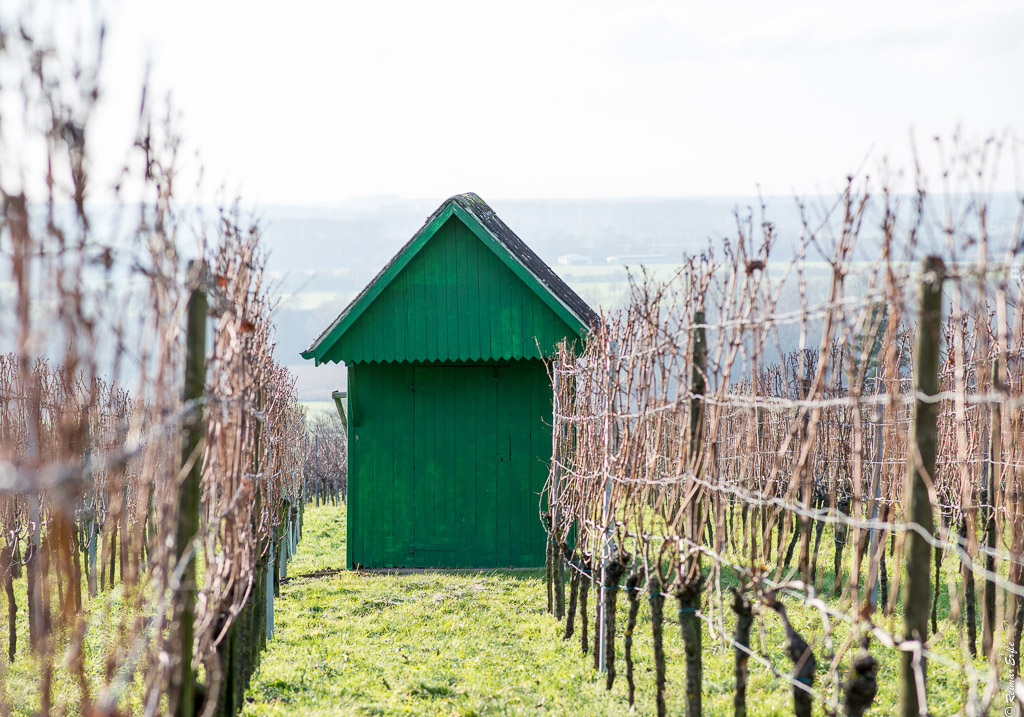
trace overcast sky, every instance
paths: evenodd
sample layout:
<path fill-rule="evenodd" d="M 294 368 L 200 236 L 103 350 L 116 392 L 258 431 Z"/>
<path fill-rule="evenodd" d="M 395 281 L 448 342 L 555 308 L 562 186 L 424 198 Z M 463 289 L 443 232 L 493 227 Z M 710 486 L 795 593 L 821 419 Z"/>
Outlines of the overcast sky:
<path fill-rule="evenodd" d="M 531 2 L 243 2 L 142 0 L 112 4 L 104 81 L 107 103 L 96 121 L 97 171 L 113 165 L 130 133 L 144 65 L 152 60 L 154 87 L 172 93 L 186 137 L 201 155 L 208 184 L 220 182 L 258 203 L 331 203 L 370 194 L 439 198 L 474 190 L 486 197 L 619 197 L 744 194 L 832 193 L 858 168 L 875 174 L 884 155 L 905 166 L 912 132 L 928 157 L 932 135 L 948 136 L 959 126 L 970 137 L 1021 130 L 1024 113 L 1021 72 L 1024 67 L 1024 4 L 1018 0 L 842 2 Z M 1019 168 L 1003 171 L 1002 188 L 1015 188 Z"/>

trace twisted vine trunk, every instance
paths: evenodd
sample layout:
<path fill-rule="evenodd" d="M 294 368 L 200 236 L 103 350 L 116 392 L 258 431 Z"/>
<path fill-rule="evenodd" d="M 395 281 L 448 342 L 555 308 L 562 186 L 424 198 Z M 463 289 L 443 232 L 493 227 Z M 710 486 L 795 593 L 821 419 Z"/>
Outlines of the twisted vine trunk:
<path fill-rule="evenodd" d="M 1019 663 L 1022 637 L 1022 631 L 1024 631 L 1024 598 L 1017 597 L 1012 604 L 1014 605 L 1013 613 L 1014 617 L 1014 625 L 1012 639 L 1013 654 L 1016 656 Z M 1020 586 L 1024 585 L 1024 570 L 1019 563 L 1015 563 L 1012 572 L 1012 578 L 1015 585 Z M 1017 560 L 1021 560 L 1020 553 L 1018 553 Z"/>
<path fill-rule="evenodd" d="M 655 665 L 656 703 L 658 717 L 665 717 L 666 713 L 665 688 L 665 657 L 663 645 L 663 612 L 664 598 L 661 581 L 654 577 L 650 582 L 649 588 L 652 622 L 652 640 Z"/>
<path fill-rule="evenodd" d="M 595 599 L 595 613 L 593 625 L 593 649 L 592 653 L 594 669 L 599 669 L 600 653 L 603 648 L 601 644 L 601 606 L 604 595 L 598 594 Z M 607 592 L 601 589 L 602 583 L 597 579 L 596 572 L 592 567 L 591 580 L 595 589 L 600 593 Z M 594 559 L 595 566 L 599 561 Z"/>
<path fill-rule="evenodd" d="M 570 593 L 564 634 L 563 639 L 568 640 L 573 636 L 575 628 L 575 621 L 580 583 L 580 573 L 576 570 L 572 570 L 570 576 Z"/>
<path fill-rule="evenodd" d="M 587 610 L 588 596 L 591 581 L 588 575 L 581 575 L 579 580 L 580 584 L 579 593 L 581 627 L 581 650 L 585 655 L 589 650 L 589 643 Z"/>
<path fill-rule="evenodd" d="M 13 584 L 14 572 L 14 551 L 12 546 L 8 545 L 0 550 L 0 576 L 6 593 L 8 606 L 9 640 L 8 649 L 9 661 L 13 663 L 16 655 L 17 641 L 16 623 L 17 609 Z"/>
<path fill-rule="evenodd" d="M 553 557 L 554 561 L 553 569 L 554 593 L 553 597 L 554 605 L 554 614 L 555 618 L 561 620 L 565 615 L 565 561 L 568 555 L 568 551 L 565 546 L 556 544 Z"/>
<path fill-rule="evenodd" d="M 967 631 L 967 646 L 972 657 L 977 657 L 976 595 L 973 570 L 966 563 L 961 567 L 965 585 L 965 600 Z M 967 519 L 964 515 L 960 521 L 960 538 L 964 544 L 967 540 Z"/>
<path fill-rule="evenodd" d="M 38 576 L 39 572 L 39 551 L 33 543 L 29 542 L 25 555 L 27 603 L 29 632 L 29 645 L 35 650 L 41 637 L 40 625 L 41 621 L 40 611 L 39 584 Z"/>
<path fill-rule="evenodd" d="M 883 548 L 880 555 L 879 568 L 880 601 L 883 605 L 887 605 L 889 596 L 889 583 L 886 552 Z M 889 545 L 892 545 L 891 540 Z"/>
<path fill-rule="evenodd" d="M 784 605 L 772 597 L 767 602 L 769 606 L 778 613 L 783 623 L 786 636 L 786 654 L 793 663 L 793 681 L 794 713 L 796 717 L 812 717 L 813 696 L 809 690 L 813 687 L 817 665 L 816 659 L 809 645 L 793 627 L 788 619 Z"/>
<path fill-rule="evenodd" d="M 933 633 L 938 632 L 937 615 L 937 610 L 940 593 L 941 581 L 941 569 L 944 552 L 941 547 L 935 546 L 933 550 L 934 554 L 934 588 L 931 605 L 930 619 Z M 943 510 L 940 514 L 940 520 L 944 530 L 947 525 L 946 513 Z"/>
<path fill-rule="evenodd" d="M 702 713 L 702 632 L 697 611 L 700 606 L 700 597 L 703 581 L 697 579 L 683 587 L 676 595 L 679 608 L 679 618 L 684 645 L 686 669 L 686 704 L 685 714 L 689 717 L 699 717 Z"/>
<path fill-rule="evenodd" d="M 868 653 L 866 643 L 853 660 L 848 678 L 844 685 L 845 702 L 844 707 L 844 714 L 848 717 L 863 717 L 872 704 L 877 692 L 877 680 L 878 662 Z"/>
<path fill-rule="evenodd" d="M 628 686 L 628 700 L 631 709 L 635 701 L 635 686 L 633 674 L 632 643 L 640 604 L 639 587 L 642 575 L 635 571 L 627 577 L 626 584 L 627 596 L 629 607 L 624 637 L 624 659 L 626 666 L 626 678 Z"/>
<path fill-rule="evenodd" d="M 555 552 L 556 548 L 555 543 L 551 535 L 551 521 L 549 513 L 545 513 L 544 518 L 548 533 L 546 540 L 546 554 L 545 558 L 546 580 L 547 606 L 547 613 L 554 613 L 554 574 Z"/>
<path fill-rule="evenodd" d="M 809 581 L 812 584 L 817 585 L 817 581 L 819 577 L 818 570 L 818 563 L 820 552 L 820 546 L 826 522 L 815 519 L 814 524 L 815 537 L 813 549 L 809 567 L 810 574 Z M 818 508 L 828 507 L 819 502 Z"/>
<path fill-rule="evenodd" d="M 839 523 L 835 526 L 834 537 L 834 580 L 832 590 L 832 594 L 839 594 L 842 586 L 842 561 L 844 549 L 847 541 L 848 530 L 845 524 Z"/>
<path fill-rule="evenodd" d="M 739 591 L 734 589 L 734 598 L 731 606 L 737 617 L 734 639 L 736 644 L 734 648 L 735 656 L 734 676 L 735 680 L 734 713 L 735 717 L 746 717 L 746 690 L 748 679 L 748 669 L 749 653 L 744 648 L 749 649 L 750 641 L 750 633 L 753 622 L 753 609 L 751 601 Z"/>
<path fill-rule="evenodd" d="M 602 646 L 606 671 L 606 689 L 611 690 L 616 675 L 615 666 L 615 651 L 614 647 L 617 598 L 619 583 L 627 567 L 620 558 L 613 558 L 606 562 L 604 572 L 603 593 L 602 597 L 604 604 L 604 641 Z"/>

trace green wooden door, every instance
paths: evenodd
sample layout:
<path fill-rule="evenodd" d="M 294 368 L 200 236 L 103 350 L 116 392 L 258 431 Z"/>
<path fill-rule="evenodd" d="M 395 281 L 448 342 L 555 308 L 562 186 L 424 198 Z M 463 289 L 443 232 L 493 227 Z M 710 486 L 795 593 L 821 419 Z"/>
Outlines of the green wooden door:
<path fill-rule="evenodd" d="M 544 563 L 544 536 L 539 519 L 539 497 L 546 475 L 551 443 L 549 428 L 551 418 L 550 387 L 541 361 L 533 360 L 503 364 L 360 364 L 350 372 L 350 398 L 354 416 L 350 423 L 348 564 L 352 567 L 473 567 L 537 566 Z"/>
<path fill-rule="evenodd" d="M 507 368 L 490 366 L 416 366 L 413 388 L 414 519 L 409 538 L 410 564 L 414 566 L 460 567 L 481 564 L 500 564 L 504 562 L 494 549 L 499 522 L 508 523 L 510 516 L 498 514 L 498 490 L 503 466 L 507 466 L 510 458 L 510 427 L 498 410 L 498 388 L 507 378 Z"/>
<path fill-rule="evenodd" d="M 417 366 L 414 371 L 413 398 L 414 414 L 413 429 L 414 462 L 412 479 L 414 483 L 414 520 L 408 532 L 408 548 L 411 564 L 418 566 L 454 566 L 456 552 L 461 548 L 458 530 L 458 517 L 452 504 L 458 479 L 454 458 L 458 449 L 454 432 L 444 428 L 443 424 L 453 419 L 452 410 L 463 392 L 455 376 L 446 376 L 446 369 Z"/>

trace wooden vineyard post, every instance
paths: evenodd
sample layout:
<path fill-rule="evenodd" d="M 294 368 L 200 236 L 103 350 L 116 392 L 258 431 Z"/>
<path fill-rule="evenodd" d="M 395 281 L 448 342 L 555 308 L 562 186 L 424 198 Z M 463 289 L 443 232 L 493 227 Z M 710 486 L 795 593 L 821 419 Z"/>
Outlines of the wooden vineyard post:
<path fill-rule="evenodd" d="M 702 584 L 701 563 L 699 548 L 703 542 L 701 534 L 704 520 L 702 505 L 703 490 L 694 486 L 687 508 L 686 532 L 692 543 L 692 548 L 697 551 L 684 567 L 686 573 L 677 595 L 679 618 L 685 653 L 686 667 L 686 700 L 685 714 L 689 717 L 696 717 L 702 714 L 702 629 L 697 612 L 700 608 Z M 705 315 L 702 310 L 694 313 L 694 323 L 697 327 L 694 332 L 691 385 L 689 462 L 694 476 L 700 478 L 703 472 L 704 398 L 706 391 L 706 370 L 707 360 L 705 323 Z"/>
<path fill-rule="evenodd" d="M 272 639 L 274 627 L 275 569 L 276 562 L 274 558 L 274 544 L 271 542 L 269 554 L 267 558 L 265 584 L 265 630 L 264 645 Z"/>
<path fill-rule="evenodd" d="M 307 498 L 307 481 L 308 477 L 307 472 L 308 438 L 304 429 L 303 434 L 302 459 L 302 470 L 301 468 L 302 484 L 299 518 L 299 532 L 301 537 L 302 530 L 304 526 L 304 511 Z"/>
<path fill-rule="evenodd" d="M 996 573 L 995 555 L 997 546 L 996 505 L 997 492 L 1002 484 L 1002 463 L 1001 406 L 999 402 L 994 402 L 991 407 L 990 422 L 988 467 L 986 478 L 984 508 L 986 554 L 984 561 L 985 569 L 990 573 Z M 993 579 L 986 577 L 983 595 L 982 618 L 983 626 L 982 651 L 985 656 L 991 656 L 996 622 L 996 586 Z M 992 380 L 993 393 L 1001 393 L 1003 389 L 999 359 L 993 361 Z"/>
<path fill-rule="evenodd" d="M 555 618 L 561 620 L 565 611 L 564 559 L 562 548 L 559 542 L 559 532 L 560 518 L 558 506 L 561 476 L 561 448 L 562 430 L 559 415 L 560 411 L 559 394 L 560 381 L 559 372 L 559 365 L 557 361 L 553 363 L 552 379 L 553 401 L 552 440 L 552 481 L 549 510 L 551 517 L 551 534 L 554 541 L 552 570 L 554 613 Z"/>
<path fill-rule="evenodd" d="M 14 559 L 15 550 L 13 545 L 5 542 L 4 547 L 0 548 L 0 588 L 4 593 L 7 599 L 8 609 L 8 659 L 11 664 L 15 661 L 17 649 L 17 634 L 16 630 L 17 610 L 14 588 L 14 574 L 15 570 Z"/>
<path fill-rule="evenodd" d="M 222 672 L 221 679 L 221 692 L 217 714 L 227 717 L 234 717 L 239 711 L 238 699 L 239 695 L 238 679 L 239 667 L 237 659 L 237 634 L 238 620 L 236 619 L 226 633 L 217 649 Z M 227 617 L 223 614 L 222 619 Z"/>
<path fill-rule="evenodd" d="M 254 449 L 252 457 L 252 472 L 257 478 L 259 488 L 256 492 L 252 521 L 253 534 L 257 536 L 256 561 L 253 567 L 253 578 L 254 586 L 248 602 L 250 618 L 247 628 L 245 679 L 244 689 L 248 687 L 251 676 L 259 666 L 261 652 L 265 643 L 265 607 L 266 601 L 264 576 L 267 558 L 264 554 L 263 547 L 258 541 L 259 525 L 263 518 L 265 502 L 269 504 L 269 500 L 263 501 L 267 485 L 261 481 L 261 444 L 262 422 L 258 410 L 257 417 L 253 427 L 254 435 Z M 257 409 L 262 408 L 261 391 L 257 387 Z"/>
<path fill-rule="evenodd" d="M 554 544 L 552 533 L 553 527 L 550 510 L 545 512 L 542 516 L 545 526 L 545 567 L 547 610 L 547 614 L 553 614 L 553 574 L 554 552 L 553 548 Z"/>
<path fill-rule="evenodd" d="M 939 257 L 929 256 L 923 261 L 914 378 L 914 386 L 916 395 L 912 439 L 908 452 L 907 478 L 904 495 L 908 525 L 904 547 L 905 555 L 904 640 L 912 643 L 914 647 L 902 653 L 899 715 L 911 717 L 927 713 L 925 684 L 926 666 L 923 651 L 927 636 L 930 601 L 930 567 L 931 547 L 926 537 L 934 534 L 933 511 L 929 496 L 929 486 L 935 475 L 938 404 L 934 397 L 938 394 L 940 332 L 942 311 L 941 294 L 945 266 Z"/>
<path fill-rule="evenodd" d="M 615 438 L 612 415 L 616 405 L 612 393 L 613 388 L 617 385 L 617 381 L 612 381 L 612 370 L 618 375 L 617 347 L 615 342 L 610 342 L 606 364 L 607 378 L 605 408 L 603 459 L 604 489 L 602 508 L 602 522 L 605 527 L 602 539 L 602 550 L 599 560 L 595 561 L 600 565 L 600 574 L 597 584 L 602 591 L 606 583 L 606 567 L 614 551 L 612 526 L 614 522 L 611 512 L 612 474 L 611 457 L 614 452 Z M 597 658 L 597 666 L 600 672 L 606 671 L 607 658 L 605 647 L 607 641 L 604 634 L 606 623 L 605 615 L 606 603 L 602 594 L 597 601 L 597 624 L 595 649 Z"/>
<path fill-rule="evenodd" d="M 288 553 L 288 545 L 289 543 L 287 518 L 282 520 L 281 532 L 278 538 L 277 553 L 277 565 L 275 574 L 276 578 L 275 583 L 275 599 L 280 597 L 280 591 L 281 579 L 286 577 L 286 568 Z"/>
<path fill-rule="evenodd" d="M 280 581 L 287 576 L 286 568 L 289 555 L 290 543 L 289 530 L 290 532 L 290 504 L 286 501 L 285 506 L 284 515 L 281 522 L 281 531 L 278 541 L 278 563 L 276 575 L 275 590 L 275 598 L 280 597 Z"/>
<path fill-rule="evenodd" d="M 194 403 L 184 422 L 184 437 L 182 451 L 182 467 L 188 469 L 180 486 L 175 549 L 178 564 L 186 560 L 175 602 L 175 625 L 180 659 L 171 681 L 172 699 L 176 698 L 176 716 L 181 717 L 192 717 L 195 710 L 195 677 L 192 670 L 192 661 L 194 630 L 194 604 L 196 596 L 196 576 L 194 554 L 191 544 L 199 530 L 200 480 L 202 469 L 201 442 L 203 431 L 203 410 L 200 401 L 205 391 L 205 351 L 207 304 L 206 293 L 198 284 L 191 293 L 187 307 L 186 352 L 183 400 L 186 404 Z M 198 265 L 190 264 L 190 279 L 197 284 L 202 271 Z"/>
<path fill-rule="evenodd" d="M 868 555 L 869 561 L 873 560 L 877 551 L 880 532 L 875 524 L 878 520 L 881 501 L 881 481 L 882 463 L 884 455 L 884 424 L 881 406 L 876 406 L 874 410 L 875 438 L 874 474 L 872 478 L 873 489 L 871 499 L 871 511 L 870 518 L 872 525 L 870 532 Z M 870 607 L 873 611 L 878 604 L 878 592 L 881 575 L 877 575 L 874 580 L 870 580 L 870 587 L 868 601 Z"/>

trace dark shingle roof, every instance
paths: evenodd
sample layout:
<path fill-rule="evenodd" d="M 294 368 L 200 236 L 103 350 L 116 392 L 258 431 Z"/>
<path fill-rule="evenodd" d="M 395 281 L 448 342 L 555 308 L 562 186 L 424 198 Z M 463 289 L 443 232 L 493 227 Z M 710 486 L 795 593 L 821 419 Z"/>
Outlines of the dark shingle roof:
<path fill-rule="evenodd" d="M 562 303 L 586 325 L 591 328 L 596 328 L 600 318 L 587 303 L 571 288 L 524 242 L 517 236 L 479 196 L 474 193 L 464 193 L 450 198 L 426 221 L 427 225 L 450 202 L 454 202 L 475 216 L 499 242 L 551 292 Z"/>

